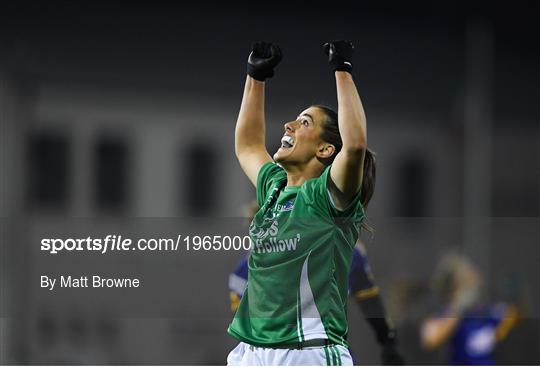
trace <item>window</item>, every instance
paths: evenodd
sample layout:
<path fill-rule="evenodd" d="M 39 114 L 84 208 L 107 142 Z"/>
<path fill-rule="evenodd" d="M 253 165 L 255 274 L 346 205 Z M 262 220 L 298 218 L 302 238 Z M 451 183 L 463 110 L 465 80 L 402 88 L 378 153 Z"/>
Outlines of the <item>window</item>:
<path fill-rule="evenodd" d="M 128 203 L 128 197 L 129 151 L 127 142 L 121 137 L 105 136 L 99 138 L 94 147 L 94 196 L 94 202 L 98 209 L 117 211 L 125 209 Z"/>
<path fill-rule="evenodd" d="M 184 158 L 187 160 L 186 171 L 181 173 L 187 180 L 186 184 L 185 201 L 189 215 L 199 216 L 211 213 L 215 208 L 218 186 L 218 181 L 216 177 L 217 171 L 216 158 L 216 154 L 212 146 L 206 142 L 192 145 L 188 148 Z"/>
<path fill-rule="evenodd" d="M 411 154 L 403 159 L 398 169 L 397 192 L 398 192 L 397 201 L 398 205 L 397 212 L 397 216 L 410 217 L 418 217 L 428 215 L 428 207 L 429 189 L 431 184 L 430 179 L 430 171 L 426 160 L 419 154 Z"/>
<path fill-rule="evenodd" d="M 69 196 L 71 151 L 70 143 L 65 135 L 61 133 L 49 132 L 37 132 L 30 135 L 28 142 L 28 158 L 27 162 L 28 190 L 30 206 L 35 207 L 41 207 L 64 208 L 68 201 Z"/>

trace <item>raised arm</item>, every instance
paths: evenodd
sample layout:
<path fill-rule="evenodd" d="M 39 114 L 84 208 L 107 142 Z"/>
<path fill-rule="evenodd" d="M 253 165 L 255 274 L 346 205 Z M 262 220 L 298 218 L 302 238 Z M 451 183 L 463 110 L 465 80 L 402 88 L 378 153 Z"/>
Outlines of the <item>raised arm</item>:
<path fill-rule="evenodd" d="M 367 134 L 365 113 L 358 93 L 352 77 L 352 59 L 353 47 L 352 43 L 345 41 L 335 41 L 325 45 L 326 52 L 329 57 L 330 64 L 335 72 L 338 104 L 338 124 L 343 145 L 341 150 L 337 155 L 331 167 L 330 175 L 332 183 L 329 185 L 331 194 L 338 209 L 345 209 L 361 188 L 365 150 L 367 146 Z"/>
<path fill-rule="evenodd" d="M 253 184 L 256 186 L 258 173 L 263 164 L 272 160 L 266 149 L 265 142 L 264 92 L 265 84 L 265 79 L 273 76 L 273 68 L 281 61 L 281 53 L 278 47 L 269 43 L 260 42 L 254 44 L 248 59 L 247 75 L 243 97 L 235 131 L 235 152 L 241 166 L 245 173 Z"/>
<path fill-rule="evenodd" d="M 444 313 L 438 316 L 430 316 L 422 323 L 421 330 L 421 344 L 425 349 L 432 350 L 439 347 L 451 338 L 461 321 L 465 317 L 467 310 L 473 308 L 479 297 L 481 280 L 478 272 L 467 262 L 460 260 L 459 263 L 453 265 L 454 267 L 452 279 L 453 288 L 451 296 L 451 300 Z"/>
<path fill-rule="evenodd" d="M 242 102 L 236 125 L 235 134 L 235 153 L 243 170 L 255 187 L 259 170 L 263 164 L 272 160 L 266 149 L 265 142 L 264 96 L 264 82 L 256 80 L 247 75 Z"/>

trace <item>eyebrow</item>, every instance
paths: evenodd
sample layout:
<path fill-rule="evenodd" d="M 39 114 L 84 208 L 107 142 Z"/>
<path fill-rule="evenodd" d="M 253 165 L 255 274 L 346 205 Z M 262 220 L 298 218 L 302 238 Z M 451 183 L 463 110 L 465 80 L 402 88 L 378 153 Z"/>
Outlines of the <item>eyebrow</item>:
<path fill-rule="evenodd" d="M 300 114 L 298 117 L 306 116 L 310 118 L 313 123 L 314 119 L 313 118 L 310 114 L 306 113 L 302 113 L 304 114 Z"/>

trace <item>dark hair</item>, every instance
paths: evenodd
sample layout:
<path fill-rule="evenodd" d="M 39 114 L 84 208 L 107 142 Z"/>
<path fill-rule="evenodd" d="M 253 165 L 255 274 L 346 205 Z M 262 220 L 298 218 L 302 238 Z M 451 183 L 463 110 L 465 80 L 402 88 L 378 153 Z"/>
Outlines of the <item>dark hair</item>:
<path fill-rule="evenodd" d="M 363 207 L 366 209 L 374 193 L 376 180 L 376 160 L 375 158 L 376 154 L 368 148 L 366 148 L 364 157 L 363 174 L 362 184 L 361 191 L 361 199 Z"/>
<path fill-rule="evenodd" d="M 331 164 L 336 156 L 341 150 L 343 144 L 339 130 L 338 119 L 338 114 L 330 107 L 323 105 L 313 105 L 310 107 L 315 107 L 320 109 L 326 114 L 326 120 L 322 126 L 323 127 L 323 131 L 321 135 L 322 140 L 333 145 L 335 148 L 335 154 L 321 162 L 327 166 Z M 363 177 L 361 191 L 361 201 L 364 208 L 366 209 L 372 197 L 374 192 L 376 179 L 376 170 L 375 153 L 366 147 L 365 152 L 363 170 Z"/>
<path fill-rule="evenodd" d="M 315 107 L 323 111 L 326 116 L 326 120 L 322 126 L 323 127 L 323 131 L 321 135 L 322 140 L 333 145 L 335 148 L 335 154 L 321 162 L 327 166 L 330 165 L 333 161 L 336 155 L 341 151 L 342 147 L 342 141 L 341 136 L 339 131 L 338 120 L 338 115 L 332 108 L 322 105 L 314 105 L 310 107 Z"/>

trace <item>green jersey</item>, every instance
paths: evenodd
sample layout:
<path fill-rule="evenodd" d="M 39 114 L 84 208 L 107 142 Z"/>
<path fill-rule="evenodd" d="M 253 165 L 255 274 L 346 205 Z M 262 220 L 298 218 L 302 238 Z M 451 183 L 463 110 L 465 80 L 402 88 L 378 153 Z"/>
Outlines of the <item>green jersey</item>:
<path fill-rule="evenodd" d="M 364 216 L 359 192 L 347 209 L 341 211 L 335 208 L 328 190 L 329 166 L 319 178 L 310 179 L 300 186 L 286 186 L 287 179 L 285 171 L 277 164 L 270 162 L 261 167 L 257 181 L 257 200 L 260 207 L 250 226 L 250 235 L 253 245 L 248 265 L 248 283 L 236 314 L 228 330 L 229 334 L 241 341 L 258 346 L 272 346 L 296 343 L 314 339 L 327 339 L 346 346 L 347 324 L 347 297 L 348 275 L 352 258 L 352 251 L 359 235 L 360 223 Z"/>

